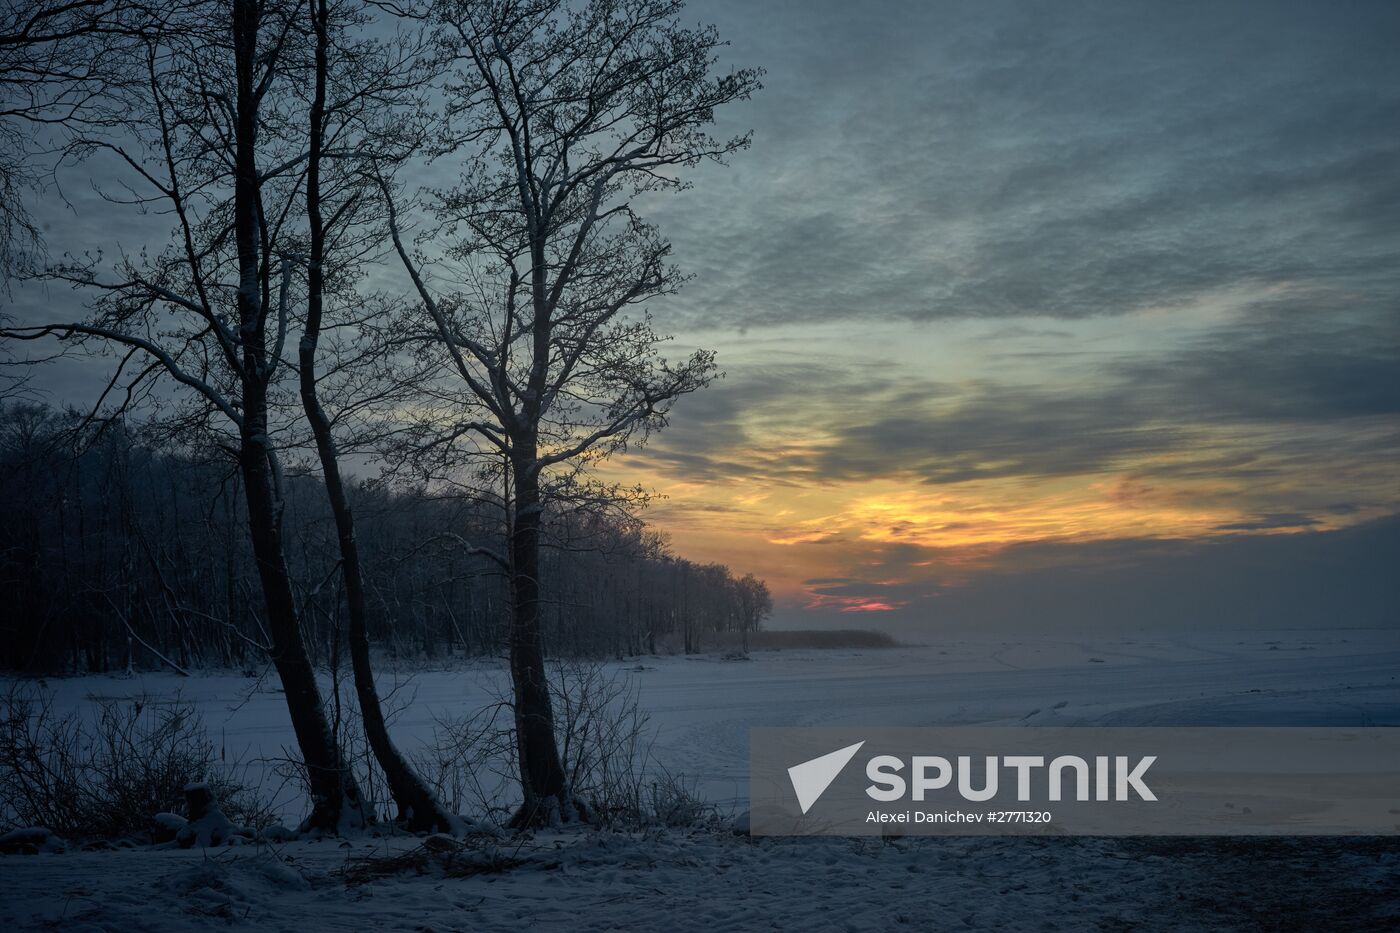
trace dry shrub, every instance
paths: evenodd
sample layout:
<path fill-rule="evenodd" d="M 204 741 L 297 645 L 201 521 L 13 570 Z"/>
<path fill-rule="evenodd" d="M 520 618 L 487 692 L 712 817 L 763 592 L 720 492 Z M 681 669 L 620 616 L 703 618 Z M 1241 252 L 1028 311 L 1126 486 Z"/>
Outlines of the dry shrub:
<path fill-rule="evenodd" d="M 566 778 L 573 793 L 587 808 L 592 822 L 603 827 L 622 829 L 699 824 L 712 817 L 712 809 L 695 795 L 694 786 L 666 771 L 652 756 L 653 730 L 640 706 L 636 681 L 595 661 L 554 661 L 550 681 L 557 739 Z M 516 783 L 513 718 L 508 698 L 503 697 L 473 716 L 439 721 L 430 751 L 416 758 L 417 767 L 450 810 L 503 825 L 513 813 Z"/>
<path fill-rule="evenodd" d="M 119 837 L 148 830 L 153 813 L 181 810 L 185 785 L 207 780 L 226 815 L 234 822 L 257 826 L 269 820 L 257 793 L 235 777 L 235 769 L 222 768 L 194 705 L 182 700 L 156 700 L 149 697 L 99 700 L 94 716 L 86 720 L 75 713 L 60 714 L 55 710 L 52 691 L 17 683 L 0 697 L 0 822 L 7 826 L 42 826 L 66 837 Z"/>
<path fill-rule="evenodd" d="M 648 716 L 640 707 L 637 682 L 622 672 L 611 671 L 598 662 L 562 661 L 556 663 L 551 683 L 558 738 L 566 776 L 575 795 L 587 804 L 595 822 L 608 828 L 637 829 L 655 826 L 685 826 L 703 822 L 712 815 L 712 808 L 696 796 L 693 785 L 667 771 L 652 755 L 654 735 Z"/>

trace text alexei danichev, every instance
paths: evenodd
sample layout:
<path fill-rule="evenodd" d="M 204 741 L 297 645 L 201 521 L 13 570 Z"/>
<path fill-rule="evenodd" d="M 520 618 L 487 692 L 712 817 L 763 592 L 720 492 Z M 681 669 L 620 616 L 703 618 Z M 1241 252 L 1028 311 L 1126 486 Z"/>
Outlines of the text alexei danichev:
<path fill-rule="evenodd" d="M 1026 823 L 1049 823 L 1053 819 L 1050 811 L 1003 811 L 971 812 L 954 810 L 933 812 L 915 810 L 898 812 L 869 811 L 865 822 L 884 824 L 927 824 Z"/>

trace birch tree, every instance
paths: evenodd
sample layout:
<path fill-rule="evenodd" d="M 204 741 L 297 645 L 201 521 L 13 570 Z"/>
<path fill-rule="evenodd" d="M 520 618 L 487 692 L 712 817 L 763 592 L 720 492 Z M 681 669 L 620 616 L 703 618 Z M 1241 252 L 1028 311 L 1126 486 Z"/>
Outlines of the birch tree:
<path fill-rule="evenodd" d="M 524 800 L 513 821 L 518 827 L 588 818 L 567 785 L 556 742 L 541 628 L 541 529 L 553 490 L 562 484 L 576 490 L 590 466 L 663 426 L 675 400 L 706 385 L 716 372 L 713 354 L 702 349 L 677 360 L 666 358 L 644 305 L 675 292 L 683 277 L 668 263 L 669 245 L 633 208 L 635 198 L 682 188 L 681 171 L 705 160 L 719 161 L 749 144 L 748 134 L 716 139 L 709 131 L 717 108 L 746 98 L 759 87 L 759 73 L 751 68 L 717 72 L 717 32 L 680 24 L 681 3 L 670 0 L 595 0 L 574 4 L 553 0 L 444 0 L 434 9 L 441 44 L 451 63 L 443 154 L 464 159 L 459 182 L 436 198 L 435 209 L 458 288 L 441 289 L 412 250 L 393 204 L 393 180 L 386 177 L 394 244 L 422 302 L 433 337 L 460 395 L 440 438 L 442 444 L 468 443 L 504 465 L 508 483 L 509 548 L 496 557 L 509 574 L 512 608 L 509 642 L 518 769 Z"/>

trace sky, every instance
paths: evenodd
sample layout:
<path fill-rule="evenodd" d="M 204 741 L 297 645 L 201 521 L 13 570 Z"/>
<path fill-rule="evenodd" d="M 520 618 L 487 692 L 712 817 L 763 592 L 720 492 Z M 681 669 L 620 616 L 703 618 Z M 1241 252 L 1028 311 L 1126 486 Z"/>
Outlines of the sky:
<path fill-rule="evenodd" d="M 764 577 L 776 595 L 775 626 L 880 627 L 916 639 L 961 629 L 1395 624 L 1400 593 L 1389 568 L 1400 565 L 1400 127 L 1400 5 L 1390 2 L 839 2 L 835 0 L 692 0 L 686 18 L 714 24 L 729 42 L 724 62 L 765 68 L 764 91 L 720 114 L 720 133 L 753 130 L 752 149 L 691 173 L 692 187 L 639 205 L 674 244 L 674 259 L 694 280 L 650 309 L 677 356 L 694 346 L 717 349 L 724 379 L 677 404 L 669 428 L 605 468 L 607 475 L 659 493 L 647 516 L 683 555 Z M 47 230 L 51 251 L 87 248 L 112 236 L 77 186 L 69 210 Z M 60 367 L 44 378 L 56 398 L 79 395 L 91 377 Z"/>
<path fill-rule="evenodd" d="M 1389 566 L 1400 566 L 1400 364 L 1400 23 L 1395 3 L 873 3 L 696 1 L 689 9 L 732 41 L 727 60 L 766 68 L 765 90 L 723 116 L 724 129 L 754 129 L 753 149 L 694 176 L 694 188 L 651 209 L 693 279 L 680 297 L 654 310 L 683 346 L 715 347 L 726 378 L 678 405 L 670 428 L 610 469 L 664 494 L 650 513 L 684 555 L 753 569 L 775 589 L 778 624 L 891 628 L 907 634 L 986 625 L 1375 624 L 1398 616 Z"/>

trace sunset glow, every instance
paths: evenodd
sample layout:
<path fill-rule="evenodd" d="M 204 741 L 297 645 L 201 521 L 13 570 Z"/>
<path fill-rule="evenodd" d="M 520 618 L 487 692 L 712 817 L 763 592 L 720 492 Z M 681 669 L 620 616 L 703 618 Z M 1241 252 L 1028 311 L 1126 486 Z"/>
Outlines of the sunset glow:
<path fill-rule="evenodd" d="M 1189 373 L 1148 366 L 1146 361 L 1233 331 L 1248 319 L 1235 295 L 1209 311 L 1198 306 L 1173 319 L 1157 308 L 1111 320 L 1060 325 L 1065 336 L 1017 335 L 990 342 L 999 328 L 965 322 L 909 329 L 895 345 L 867 338 L 845 339 L 839 328 L 808 328 L 802 338 L 811 356 L 766 366 L 752 345 L 714 332 L 693 335 L 719 350 L 728 375 L 720 384 L 678 404 L 670 427 L 647 447 L 607 465 L 609 477 L 640 483 L 659 494 L 647 515 L 690 558 L 751 566 L 768 581 L 789 618 L 896 616 L 916 626 L 936 623 L 948 594 L 990 575 L 1083 565 L 1082 549 L 1096 545 L 1095 564 L 1133 564 L 1126 545 L 1154 541 L 1177 544 L 1338 531 L 1384 517 L 1400 507 L 1400 492 L 1389 461 L 1370 452 L 1395 444 L 1396 426 L 1388 416 L 1266 413 L 1233 409 Z M 1139 364 L 1142 374 L 1069 364 L 1027 350 L 1047 343 L 1078 359 L 1085 344 L 1123 369 Z M 1054 438 L 1040 445 L 1039 432 L 1054 429 Z M 1031 414 L 1018 406 L 1034 392 Z M 938 379 L 944 368 L 959 381 Z"/>

